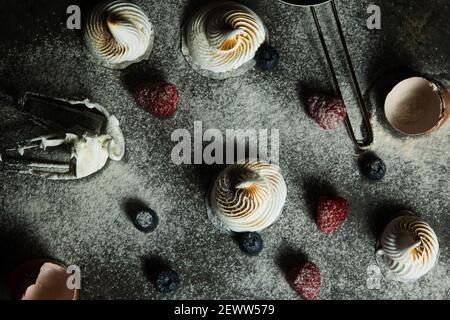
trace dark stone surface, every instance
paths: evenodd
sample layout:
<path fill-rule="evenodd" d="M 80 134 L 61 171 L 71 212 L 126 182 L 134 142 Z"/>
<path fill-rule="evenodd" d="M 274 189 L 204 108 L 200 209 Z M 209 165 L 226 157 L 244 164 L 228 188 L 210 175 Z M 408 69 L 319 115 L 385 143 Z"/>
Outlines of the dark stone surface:
<path fill-rule="evenodd" d="M 247 1 L 263 19 L 270 31 L 271 43 L 280 51 L 280 65 L 271 73 L 252 69 L 242 77 L 220 81 L 203 78 L 189 67 L 180 51 L 180 24 L 185 14 L 200 1 L 134 1 L 143 7 L 156 29 L 156 42 L 150 60 L 130 67 L 122 72 L 105 69 L 94 62 L 83 45 L 80 32 L 65 29 L 66 7 L 77 2 L 87 11 L 90 1 L 0 1 L 0 88 L 16 95 L 30 91 L 66 98 L 89 98 L 106 106 L 121 121 L 127 144 L 126 158 L 120 163 L 111 163 L 101 172 L 83 180 L 71 182 L 54 182 L 0 172 L 0 246 L 1 296 L 6 297 L 7 275 L 17 263 L 30 258 L 49 257 L 80 266 L 82 271 L 82 298 L 121 299 L 191 299 L 220 298 L 297 299 L 296 295 L 285 280 L 285 269 L 306 257 L 319 266 L 323 275 L 321 299 L 448 299 L 449 219 L 449 123 L 431 137 L 402 140 L 392 135 L 377 112 L 382 106 L 376 92 L 379 82 L 393 68 L 406 67 L 450 85 L 450 34 L 448 26 L 450 4 L 449 0 L 341 1 L 337 3 L 347 41 L 363 91 L 372 103 L 375 140 L 373 148 L 387 164 L 388 173 L 381 182 L 369 182 L 358 173 L 358 157 L 343 127 L 333 132 L 325 132 L 306 114 L 301 94 L 306 87 L 331 92 L 332 85 L 309 12 L 301 9 L 293 9 L 276 1 Z M 280 129 L 280 162 L 288 187 L 288 199 L 281 220 L 262 233 L 266 248 L 257 258 L 243 254 L 234 240 L 213 228 L 207 218 L 204 197 L 214 169 L 206 166 L 175 166 L 169 157 L 174 144 L 169 138 L 176 127 L 192 131 L 194 121 L 203 121 L 203 128 L 234 129 Z M 439 264 L 432 272 L 413 285 L 382 281 L 381 290 L 369 290 L 366 285 L 368 266 L 373 264 L 377 232 L 390 215 L 405 207 L 417 212 L 435 228 L 441 247 Z M 182 97 L 182 108 L 174 119 L 161 121 L 142 110 L 134 103 L 129 89 L 141 81 L 162 77 L 177 84 Z M 320 233 L 314 222 L 314 204 L 319 194 L 331 192 L 346 197 L 351 203 L 349 217 L 338 232 L 329 236 Z M 149 261 L 161 260 L 180 274 L 181 286 L 175 294 L 159 295 L 144 272 Z M 131 200 L 142 202 L 158 212 L 161 223 L 155 232 L 148 234 L 139 233 L 128 218 L 126 209 Z M 0 144 L 9 145 L 26 132 L 24 120 L 3 102 L 0 109 Z M 382 9 L 382 30 L 375 31 L 366 29 L 367 7 L 374 2 Z M 355 102 L 343 63 L 337 63 L 338 74 L 350 107 Z M 337 43 L 336 34 L 326 22 L 324 30 L 330 43 Z M 331 55 L 341 56 L 336 48 Z M 326 19 L 321 9 L 319 15 Z"/>

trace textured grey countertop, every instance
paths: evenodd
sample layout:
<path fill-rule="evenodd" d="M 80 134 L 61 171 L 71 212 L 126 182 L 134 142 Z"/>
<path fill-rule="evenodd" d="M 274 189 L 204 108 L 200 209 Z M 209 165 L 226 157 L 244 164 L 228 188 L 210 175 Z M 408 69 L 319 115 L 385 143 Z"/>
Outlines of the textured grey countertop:
<path fill-rule="evenodd" d="M 343 127 L 331 133 L 320 130 L 305 112 L 300 92 L 306 87 L 330 89 L 332 85 L 309 12 L 291 8 L 276 1 L 248 1 L 268 26 L 272 43 L 280 52 L 282 59 L 278 68 L 269 74 L 253 69 L 240 78 L 217 81 L 202 77 L 189 67 L 180 51 L 180 24 L 190 2 L 179 0 L 135 0 L 149 16 L 156 29 L 156 42 L 150 60 L 130 67 L 123 72 L 105 69 L 95 63 L 83 45 L 80 32 L 65 29 L 66 9 L 69 4 L 80 3 L 85 10 L 90 1 L 0 1 L 0 88 L 16 94 L 31 91 L 66 98 L 87 97 L 108 107 L 121 121 L 128 148 L 125 161 L 110 164 L 102 171 L 86 179 L 72 182 L 57 182 L 0 172 L 0 246 L 1 296 L 6 297 L 7 276 L 14 266 L 28 258 L 51 257 L 82 267 L 82 299 L 297 299 L 285 280 L 284 270 L 304 254 L 321 268 L 323 279 L 320 299 L 448 299 L 450 285 L 449 274 L 449 123 L 431 137 L 404 141 L 392 136 L 382 123 L 382 117 L 374 116 L 375 142 L 373 148 L 387 163 L 388 173 L 382 182 L 372 183 L 361 177 L 356 166 L 357 155 Z M 192 131 L 194 121 L 203 121 L 203 128 L 234 129 L 280 129 L 280 162 L 288 187 L 288 199 L 281 219 L 263 233 L 266 248 L 257 258 L 242 255 L 235 240 L 213 228 L 207 218 L 204 198 L 214 167 L 188 165 L 176 166 L 170 161 L 172 131 L 178 127 Z M 377 79 L 393 67 L 404 66 L 437 79 L 450 87 L 450 4 L 448 0 L 346 1 L 337 1 L 348 44 L 362 88 L 376 110 L 383 106 L 370 98 Z M 429 274 L 412 285 L 382 281 L 380 290 L 369 290 L 366 285 L 368 266 L 373 265 L 376 234 L 388 217 L 403 207 L 417 212 L 434 227 L 441 245 L 439 265 Z M 163 121 L 156 119 L 136 106 L 128 90 L 137 82 L 161 76 L 177 84 L 182 97 L 182 107 L 175 118 Z M 338 232 L 329 236 L 320 233 L 314 223 L 312 206 L 318 195 L 331 190 L 349 199 L 351 206 L 349 217 Z M 180 273 L 182 285 L 175 294 L 158 295 L 142 270 L 146 260 L 162 258 Z M 134 201 L 142 201 L 158 212 L 161 224 L 155 232 L 147 235 L 137 231 L 127 217 L 127 209 Z M 27 124 L 6 105 L 0 108 L 0 143 L 10 144 Z M 366 29 L 367 7 L 374 2 L 382 9 L 382 30 Z M 339 73 L 345 93 L 350 89 L 343 73 Z"/>

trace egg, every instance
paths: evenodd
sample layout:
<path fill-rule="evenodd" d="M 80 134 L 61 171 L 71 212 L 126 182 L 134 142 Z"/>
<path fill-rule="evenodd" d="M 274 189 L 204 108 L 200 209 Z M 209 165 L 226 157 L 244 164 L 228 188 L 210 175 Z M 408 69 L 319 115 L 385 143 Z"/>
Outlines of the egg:
<path fill-rule="evenodd" d="M 389 123 L 393 128 L 402 133 L 408 135 L 414 135 L 430 133 L 443 125 L 450 115 L 450 96 L 447 90 L 437 82 L 420 77 L 413 77 L 404 80 L 397 84 L 387 96 L 385 101 L 384 110 L 386 118 Z"/>
<path fill-rule="evenodd" d="M 52 261 L 40 259 L 35 259 L 27 262 L 19 266 L 13 273 L 11 279 L 10 291 L 12 299 L 31 300 L 78 300 L 79 294 L 79 289 L 69 289 L 67 283 L 70 276 L 67 272 L 67 268 L 59 263 Z"/>

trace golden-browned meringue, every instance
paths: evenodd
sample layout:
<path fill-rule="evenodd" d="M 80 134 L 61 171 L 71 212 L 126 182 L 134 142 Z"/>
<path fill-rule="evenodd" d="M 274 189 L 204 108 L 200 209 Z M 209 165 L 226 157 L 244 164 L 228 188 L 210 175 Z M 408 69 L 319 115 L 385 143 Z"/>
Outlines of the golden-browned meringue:
<path fill-rule="evenodd" d="M 223 229 L 236 232 L 255 232 L 263 230 L 273 224 L 281 215 L 287 194 L 287 188 L 279 167 L 266 161 L 256 160 L 252 160 L 244 163 L 229 166 L 219 175 L 214 184 L 209 195 L 210 214 L 216 218 Z"/>
<path fill-rule="evenodd" d="M 86 44 L 95 57 L 101 61 L 105 66 L 115 69 L 122 69 L 132 64 L 148 59 L 153 48 L 154 36 L 154 32 L 153 27 L 145 13 L 136 5 L 130 2 L 118 0 L 120 1 L 109 1 L 103 2 L 98 5 L 90 12 L 85 24 L 84 32 Z"/>
<path fill-rule="evenodd" d="M 418 279 L 428 273 L 434 266 L 438 260 L 439 250 L 439 246 L 437 237 L 430 225 L 420 218 L 414 215 L 401 213 L 403 214 L 392 220 L 385 228 L 381 236 L 380 243 L 381 247 L 378 252 L 382 257 L 387 270 L 387 276 L 391 279 L 404 282 L 413 281 Z"/>
<path fill-rule="evenodd" d="M 195 12 L 190 18 L 187 23 L 184 30 L 184 35 L 188 54 L 191 58 L 194 64 L 198 65 L 200 69 L 208 70 L 213 72 L 220 73 L 231 71 L 237 69 L 253 59 L 257 50 L 266 41 L 266 31 L 262 21 L 252 10 L 241 4 L 229 1 L 220 1 L 209 4 Z"/>

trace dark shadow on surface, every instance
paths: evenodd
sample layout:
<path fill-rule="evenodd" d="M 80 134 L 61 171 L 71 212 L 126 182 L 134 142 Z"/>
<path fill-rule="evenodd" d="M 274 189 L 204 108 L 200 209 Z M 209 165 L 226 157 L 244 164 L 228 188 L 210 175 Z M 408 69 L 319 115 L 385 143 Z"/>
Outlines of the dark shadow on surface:
<path fill-rule="evenodd" d="M 240 240 L 242 236 L 243 233 L 238 232 L 234 232 L 231 234 L 231 238 L 235 244 L 238 249 L 240 245 Z"/>
<path fill-rule="evenodd" d="M 300 250 L 293 249 L 292 247 L 287 247 L 282 249 L 277 257 L 276 261 L 279 268 L 283 273 L 286 278 L 292 269 L 300 266 L 308 260 L 307 256 Z"/>
<path fill-rule="evenodd" d="M 212 2 L 210 1 L 212 0 L 189 0 L 185 6 L 185 7 L 182 13 L 182 24 L 186 23 L 190 16 L 195 13 L 195 11 L 204 6 Z"/>
<path fill-rule="evenodd" d="M 427 10 L 419 0 L 408 2 L 410 6 L 409 10 L 405 10 L 405 16 L 400 19 L 396 15 L 384 14 L 382 20 L 382 30 L 389 30 L 389 32 L 383 32 L 383 36 L 378 37 L 378 42 L 375 47 L 379 50 L 378 58 L 371 61 L 368 69 L 369 81 L 364 97 L 369 110 L 381 126 L 396 138 L 401 138 L 405 136 L 398 132 L 389 125 L 385 117 L 384 110 L 384 104 L 386 97 L 396 84 L 405 79 L 415 76 L 420 76 L 427 77 L 425 70 L 418 70 L 418 65 L 423 67 L 423 63 L 417 63 L 417 57 L 425 49 L 422 47 L 417 47 L 418 43 L 415 37 L 408 37 L 409 24 L 414 21 L 421 22 L 424 18 L 422 13 L 435 9 L 431 6 Z M 381 2 L 377 4 L 381 7 L 381 12 L 387 12 L 391 11 L 393 4 L 385 2 Z M 422 25 L 420 30 L 416 31 L 424 33 L 432 32 L 431 25 Z M 418 52 L 411 51 L 415 46 Z M 417 37 L 421 37 L 419 32 Z M 443 46 L 440 42 L 439 46 Z"/>
<path fill-rule="evenodd" d="M 0 292 L 1 298 L 8 299 L 10 298 L 9 292 L 10 280 L 10 276 L 17 267 L 30 260 L 37 259 L 44 259 L 49 258 L 49 260 L 54 260 L 49 257 L 46 248 L 38 241 L 32 237 L 30 237 L 30 232 L 25 227 L 21 226 L 2 233 L 0 235 Z"/>
<path fill-rule="evenodd" d="M 171 269 L 168 262 L 161 258 L 156 256 L 157 257 L 142 257 L 141 260 L 143 272 L 144 272 L 149 282 L 154 283 L 158 274 L 162 271 L 169 270 Z"/>
<path fill-rule="evenodd" d="M 297 92 L 305 113 L 312 118 L 310 114 L 308 103 L 308 98 L 314 95 L 318 95 L 335 96 L 335 95 L 331 87 L 327 86 L 323 83 L 315 85 L 309 82 L 303 80 L 299 80 L 297 88 Z"/>
<path fill-rule="evenodd" d="M 378 239 L 382 232 L 385 226 L 393 219 L 397 216 L 399 212 L 406 210 L 413 211 L 407 207 L 403 204 L 390 201 L 380 201 L 373 207 L 368 209 L 368 225 L 373 237 Z"/>
<path fill-rule="evenodd" d="M 81 53 L 84 49 L 82 30 L 70 30 L 66 27 L 69 16 L 66 9 L 71 5 L 80 5 L 82 21 L 89 9 L 96 1 L 76 0 L 72 1 L 66 0 L 59 1 L 47 0 L 21 1 L 12 1 L 0 0 L 0 8 L 7 8 L 7 10 L 0 10 L 0 37 L 2 46 L 12 51 L 25 51 L 36 52 L 36 55 L 29 58 L 38 63 L 51 63 L 50 59 L 55 60 L 55 64 L 60 62 L 60 57 L 55 56 L 52 51 L 47 50 L 47 46 L 52 45 L 55 39 L 63 39 L 67 46 L 78 48 Z M 18 98 L 28 91 L 51 95 L 56 95 L 63 98 L 86 97 L 84 88 L 78 82 L 75 86 L 68 83 L 41 83 L 34 78 L 34 72 L 26 69 L 20 62 L 15 60 L 13 54 L 5 64 L 0 81 L 0 90 Z M 72 64 L 77 62 L 66 60 L 67 64 Z M 65 93 L 66 91 L 71 92 L 68 97 Z"/>
<path fill-rule="evenodd" d="M 246 139 L 245 144 L 239 142 L 235 139 L 232 143 L 233 143 L 232 149 L 226 142 L 226 135 L 222 131 L 223 143 L 222 153 L 223 157 L 223 163 L 205 164 L 204 161 L 200 164 L 194 165 L 194 175 L 199 185 L 203 191 L 207 192 L 217 177 L 228 165 L 240 163 L 244 163 L 246 159 L 253 158 L 254 154 L 258 158 L 257 146 L 250 144 L 250 140 Z M 205 149 L 211 142 L 207 141 L 202 143 L 202 155 Z M 263 157 L 262 156 L 261 160 L 271 161 Z M 227 156 L 229 156 L 231 161 L 227 161 Z"/>
<path fill-rule="evenodd" d="M 123 201 L 122 206 L 123 210 L 125 213 L 129 221 L 133 222 L 134 220 L 134 215 L 138 212 L 142 210 L 145 210 L 149 208 L 147 204 L 143 201 L 139 199 L 135 198 L 131 198 Z"/>
<path fill-rule="evenodd" d="M 0 23 L 2 44 L 9 47 L 18 47 L 24 45 L 31 45 L 39 42 L 44 36 L 56 36 L 66 28 L 67 8 L 72 3 L 66 0 L 62 1 L 43 0 L 23 1 L 10 1 L 2 0 L 0 4 L 0 8 L 8 8 L 0 11 Z"/>
<path fill-rule="evenodd" d="M 316 177 L 308 177 L 303 180 L 303 189 L 304 194 L 303 196 L 305 200 L 307 209 L 308 209 L 308 214 L 310 218 L 314 221 L 316 220 L 316 216 L 318 203 L 320 196 L 327 196 L 334 197 L 338 196 L 336 189 L 327 182 L 320 179 Z"/>
<path fill-rule="evenodd" d="M 198 185 L 202 191 L 206 196 L 213 184 L 215 180 L 219 175 L 226 167 L 226 164 L 207 164 L 202 161 L 202 164 L 198 164 L 193 166 L 193 174 Z M 205 148 L 210 142 L 202 142 L 202 155 L 205 149 Z M 222 152 L 225 162 L 226 156 L 226 148 L 224 144 Z"/>
<path fill-rule="evenodd" d="M 81 10 L 85 17 L 88 13 L 90 13 L 88 12 L 96 6 L 96 5 L 101 3 L 105 1 L 106 0 L 72 0 L 71 3 L 79 6 Z"/>
<path fill-rule="evenodd" d="M 390 132 L 390 134 L 397 138 L 402 138 L 404 135 L 395 130 L 387 121 L 384 111 L 384 104 L 387 96 L 392 89 L 401 81 L 414 76 L 420 76 L 418 73 L 406 67 L 401 67 L 399 66 L 386 70 L 382 73 L 379 73 L 369 88 L 366 94 L 366 103 L 372 115 L 376 117 L 378 123 L 386 130 Z"/>
<path fill-rule="evenodd" d="M 149 83 L 154 82 L 166 81 L 166 75 L 164 71 L 156 69 L 151 66 L 147 64 L 133 64 L 124 70 L 121 75 L 121 80 L 126 89 L 133 95 L 135 91 L 139 86 Z"/>
<path fill-rule="evenodd" d="M 184 24 L 189 18 L 192 14 L 193 14 L 199 9 L 205 6 L 214 2 L 219 2 L 222 0 L 188 0 L 182 13 L 182 23 Z M 237 2 L 250 8 L 251 10 L 256 11 L 257 7 L 261 6 L 260 5 L 259 3 L 251 0 L 241 0 Z"/>

